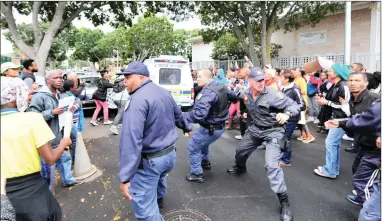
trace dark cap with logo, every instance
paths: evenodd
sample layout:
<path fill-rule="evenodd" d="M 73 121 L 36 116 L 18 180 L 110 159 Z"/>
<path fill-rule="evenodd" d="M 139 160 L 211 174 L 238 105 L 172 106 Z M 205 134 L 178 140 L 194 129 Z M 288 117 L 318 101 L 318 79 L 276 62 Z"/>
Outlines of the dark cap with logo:
<path fill-rule="evenodd" d="M 144 63 L 137 61 L 130 63 L 126 69 L 122 72 L 122 74 L 127 75 L 135 74 L 139 75 L 143 75 L 144 76 L 149 77 L 149 74 L 150 75 L 147 67 Z"/>
<path fill-rule="evenodd" d="M 249 74 L 250 75 L 247 77 L 252 78 L 256 81 L 264 80 L 264 74 L 263 70 L 257 67 L 253 68 Z"/>

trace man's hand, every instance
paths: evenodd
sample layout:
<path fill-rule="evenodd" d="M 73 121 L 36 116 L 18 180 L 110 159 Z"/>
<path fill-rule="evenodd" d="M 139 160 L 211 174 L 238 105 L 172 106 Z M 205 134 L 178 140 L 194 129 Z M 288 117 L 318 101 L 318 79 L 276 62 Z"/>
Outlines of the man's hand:
<path fill-rule="evenodd" d="M 61 139 L 60 143 L 66 147 L 69 147 L 67 146 L 71 147 L 72 143 L 72 142 L 71 138 L 67 137 L 62 139 Z"/>
<path fill-rule="evenodd" d="M 187 138 L 192 136 L 192 132 L 191 131 L 189 132 L 184 133 L 185 137 L 187 137 Z"/>
<path fill-rule="evenodd" d="M 342 105 L 346 103 L 345 99 L 344 99 L 341 97 L 339 97 L 339 103 Z"/>
<path fill-rule="evenodd" d="M 315 101 L 320 105 L 327 105 L 328 103 L 328 102 L 325 98 L 321 98 Z"/>
<path fill-rule="evenodd" d="M 338 128 L 339 126 L 339 122 L 335 120 L 329 120 L 324 123 L 326 128 L 329 129 L 334 128 Z"/>
<path fill-rule="evenodd" d="M 276 116 L 276 118 L 277 122 L 281 125 L 285 123 L 289 118 L 289 115 L 282 113 L 278 113 Z"/>
<path fill-rule="evenodd" d="M 59 115 L 63 113 L 64 113 L 64 107 L 59 107 L 57 108 L 52 110 L 52 113 L 55 115 Z"/>
<path fill-rule="evenodd" d="M 247 119 L 248 116 L 247 113 L 243 113 L 242 116 L 244 119 Z"/>
<path fill-rule="evenodd" d="M 381 148 L 381 137 L 378 137 L 376 141 L 376 146 L 379 148 Z"/>
<path fill-rule="evenodd" d="M 122 194 L 126 199 L 131 200 L 132 200 L 132 198 L 128 191 L 128 190 L 130 187 L 130 182 L 129 182 L 125 184 L 121 183 L 120 186 L 120 187 Z"/>

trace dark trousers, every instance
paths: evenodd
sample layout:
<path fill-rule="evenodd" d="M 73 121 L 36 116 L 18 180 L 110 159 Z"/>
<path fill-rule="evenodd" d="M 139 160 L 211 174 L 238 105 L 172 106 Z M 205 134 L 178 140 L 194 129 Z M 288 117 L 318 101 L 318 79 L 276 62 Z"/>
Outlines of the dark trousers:
<path fill-rule="evenodd" d="M 297 122 L 289 122 L 286 124 L 286 128 L 284 138 L 289 141 L 291 140 L 291 137 L 297 125 Z M 292 147 L 290 144 L 290 149 L 289 147 L 288 151 L 284 152 L 282 157 L 281 160 L 283 162 L 286 164 L 290 164 L 291 162 L 292 151 Z"/>
<path fill-rule="evenodd" d="M 362 148 L 359 148 L 353 163 L 352 166 L 352 170 L 353 176 L 357 170 L 358 167 L 360 163 L 363 156 L 364 156 L 364 152 L 363 152 Z"/>
<path fill-rule="evenodd" d="M 244 136 L 246 129 L 247 131 L 248 126 L 248 122 L 247 122 L 248 120 L 241 117 L 240 120 L 240 128 L 241 136 Z"/>
<path fill-rule="evenodd" d="M 381 158 L 381 156 L 363 155 L 363 156 L 356 171 L 353 176 L 353 186 L 357 193 L 357 197 L 356 200 L 361 203 L 365 202 L 365 188 L 373 173 L 377 168 L 378 162 Z M 370 193 L 373 189 L 369 189 Z"/>

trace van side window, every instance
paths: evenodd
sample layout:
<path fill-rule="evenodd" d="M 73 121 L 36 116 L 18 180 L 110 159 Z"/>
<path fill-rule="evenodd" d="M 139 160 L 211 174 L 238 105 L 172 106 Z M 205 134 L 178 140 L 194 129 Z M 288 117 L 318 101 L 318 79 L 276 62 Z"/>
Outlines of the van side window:
<path fill-rule="evenodd" d="M 159 71 L 159 84 L 162 85 L 179 85 L 181 81 L 181 71 L 180 69 L 168 68 L 161 68 Z"/>

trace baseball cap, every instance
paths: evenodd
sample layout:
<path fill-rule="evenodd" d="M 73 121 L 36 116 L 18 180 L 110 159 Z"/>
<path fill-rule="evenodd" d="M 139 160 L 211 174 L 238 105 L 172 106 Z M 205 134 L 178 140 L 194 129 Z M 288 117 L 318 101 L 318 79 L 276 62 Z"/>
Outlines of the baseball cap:
<path fill-rule="evenodd" d="M 128 66 L 122 73 L 124 75 L 136 74 L 141 75 L 148 77 L 150 75 L 147 67 L 144 63 L 137 61 L 130 63 Z"/>
<path fill-rule="evenodd" d="M 259 69 L 261 68 L 256 67 L 254 68 L 253 68 L 249 74 L 248 78 L 252 78 L 256 81 L 264 80 L 264 74 L 263 70 Z"/>
<path fill-rule="evenodd" d="M 5 72 L 9 69 L 18 69 L 22 70 L 23 66 L 21 65 L 17 65 L 12 62 L 6 62 L 2 64 L 1 65 L 1 74 L 3 74 Z"/>

